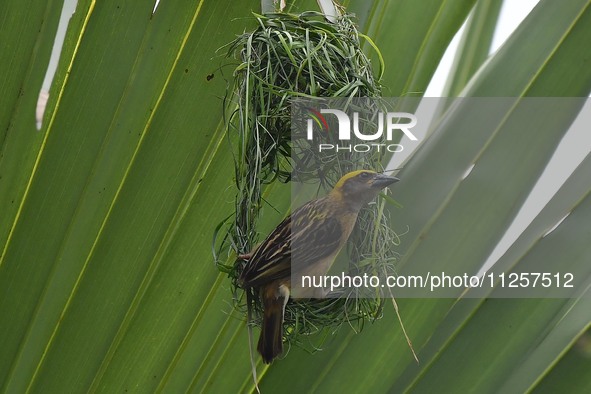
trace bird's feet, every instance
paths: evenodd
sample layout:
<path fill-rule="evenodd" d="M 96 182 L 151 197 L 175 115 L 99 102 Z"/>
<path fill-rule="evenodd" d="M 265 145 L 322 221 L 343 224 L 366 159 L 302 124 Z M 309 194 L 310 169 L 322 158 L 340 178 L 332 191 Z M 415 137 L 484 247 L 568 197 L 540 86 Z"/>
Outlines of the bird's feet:
<path fill-rule="evenodd" d="M 251 253 L 246 253 L 248 254 L 238 254 L 238 259 L 245 260 L 249 261 L 252 255 Z"/>

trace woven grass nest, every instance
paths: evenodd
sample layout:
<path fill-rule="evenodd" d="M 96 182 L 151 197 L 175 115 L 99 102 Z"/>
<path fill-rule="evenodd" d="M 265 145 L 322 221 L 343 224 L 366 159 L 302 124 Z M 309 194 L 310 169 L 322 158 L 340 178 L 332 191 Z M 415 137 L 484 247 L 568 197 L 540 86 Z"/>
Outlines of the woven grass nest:
<path fill-rule="evenodd" d="M 352 153 L 345 157 L 321 157 L 291 137 L 291 102 L 297 98 L 363 97 L 374 98 L 380 97 L 381 87 L 378 81 L 383 67 L 381 56 L 372 41 L 358 32 L 350 16 L 340 16 L 335 23 L 328 23 L 320 12 L 308 12 L 297 15 L 285 14 L 254 15 L 257 25 L 255 30 L 241 35 L 227 46 L 229 56 L 240 61 L 234 72 L 234 83 L 228 92 L 229 103 L 227 115 L 228 133 L 235 159 L 236 205 L 235 214 L 219 225 L 216 231 L 214 247 L 218 268 L 232 279 L 236 309 L 246 314 L 246 300 L 236 281 L 245 263 L 236 256 L 251 251 L 266 235 L 257 232 L 257 219 L 265 204 L 261 194 L 263 189 L 274 182 L 290 182 L 313 183 L 321 195 L 326 194 L 343 174 L 353 170 L 365 168 L 379 170 L 385 158 L 382 153 Z M 371 298 L 358 298 L 352 292 L 343 292 L 339 298 L 314 299 L 290 301 L 285 310 L 284 336 L 289 344 L 319 346 L 308 341 L 313 333 L 330 333 L 347 323 L 357 331 L 361 330 L 365 322 L 375 320 L 381 316 L 384 295 L 378 292 Z M 388 217 L 383 208 L 388 199 L 383 199 L 363 209 L 345 252 L 351 274 L 393 274 L 396 257 L 391 254 L 392 245 L 397 242 L 397 236 L 388 225 Z M 375 51 L 379 64 L 377 76 L 370 60 L 361 49 L 362 42 Z M 257 300 L 251 324 L 260 326 L 262 306 Z M 326 335 L 318 335 L 321 342 Z"/>

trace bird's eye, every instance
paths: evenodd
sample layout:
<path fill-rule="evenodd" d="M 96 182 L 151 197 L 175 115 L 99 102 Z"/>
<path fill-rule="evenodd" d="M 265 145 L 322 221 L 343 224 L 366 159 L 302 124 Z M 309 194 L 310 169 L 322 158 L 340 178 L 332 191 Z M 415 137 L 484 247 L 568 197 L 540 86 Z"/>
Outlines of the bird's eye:
<path fill-rule="evenodd" d="M 370 177 L 370 173 L 366 172 L 362 172 L 360 175 L 360 178 L 363 179 L 368 179 Z"/>

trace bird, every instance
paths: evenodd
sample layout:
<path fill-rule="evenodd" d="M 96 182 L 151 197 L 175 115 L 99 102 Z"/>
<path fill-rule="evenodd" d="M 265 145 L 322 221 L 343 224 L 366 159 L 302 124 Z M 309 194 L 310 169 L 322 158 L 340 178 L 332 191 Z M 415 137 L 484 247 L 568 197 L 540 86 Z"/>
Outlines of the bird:
<path fill-rule="evenodd" d="M 252 307 L 253 297 L 260 297 L 262 301 L 263 317 L 257 348 L 264 363 L 269 364 L 283 352 L 283 326 L 285 307 L 293 291 L 306 297 L 297 298 L 318 298 L 324 294 L 310 293 L 310 289 L 303 289 L 296 283 L 292 283 L 292 259 L 297 268 L 293 271 L 299 275 L 325 275 L 341 249 L 347 241 L 354 227 L 361 208 L 374 199 L 382 189 L 398 181 L 398 178 L 369 170 L 358 170 L 344 174 L 327 195 L 310 201 L 295 210 L 282 221 L 252 252 L 238 256 L 246 261 L 238 278 L 238 285 L 246 291 L 248 308 Z"/>

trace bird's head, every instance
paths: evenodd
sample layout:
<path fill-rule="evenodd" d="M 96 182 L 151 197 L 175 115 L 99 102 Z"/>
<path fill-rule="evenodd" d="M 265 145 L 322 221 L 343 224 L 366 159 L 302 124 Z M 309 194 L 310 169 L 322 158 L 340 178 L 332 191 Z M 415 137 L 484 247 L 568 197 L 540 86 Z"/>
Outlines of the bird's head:
<path fill-rule="evenodd" d="M 331 192 L 331 197 L 344 202 L 351 208 L 358 210 L 373 199 L 382 189 L 399 180 L 398 178 L 382 174 L 369 170 L 357 170 L 349 173 L 343 176 L 337 183 Z"/>

